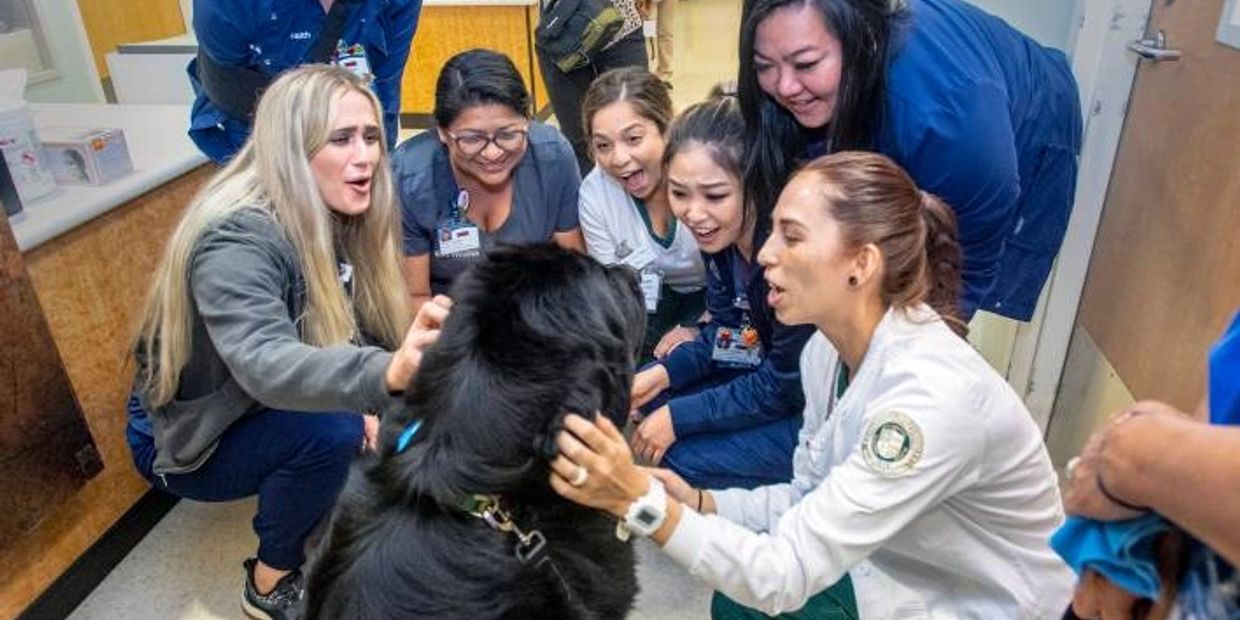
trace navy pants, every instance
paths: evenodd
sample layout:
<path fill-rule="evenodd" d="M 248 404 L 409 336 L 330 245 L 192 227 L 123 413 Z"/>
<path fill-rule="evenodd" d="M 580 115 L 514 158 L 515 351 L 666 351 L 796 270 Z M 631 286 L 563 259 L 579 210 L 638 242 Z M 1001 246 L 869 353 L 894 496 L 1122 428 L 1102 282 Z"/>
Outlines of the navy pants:
<path fill-rule="evenodd" d="M 259 539 L 258 557 L 264 564 L 279 570 L 296 570 L 305 560 L 305 542 L 317 525 L 329 512 L 346 480 L 350 464 L 362 444 L 363 426 L 361 415 L 346 413 L 308 413 L 267 409 L 241 418 L 222 433 L 216 451 L 201 467 L 189 473 L 156 475 L 151 470 L 156 452 L 152 437 L 137 430 L 131 422 L 127 435 L 137 470 L 157 488 L 177 496 L 205 502 L 228 501 L 258 494 L 258 509 L 252 525 Z"/>
<path fill-rule="evenodd" d="M 716 433 L 708 432 L 677 438 L 664 455 L 660 465 L 673 471 L 695 487 L 709 489 L 744 488 L 750 489 L 771 484 L 787 482 L 792 478 L 793 455 L 802 423 L 801 415 L 793 415 L 733 431 Z M 688 395 L 725 384 L 748 371 L 722 370 L 678 392 L 668 390 L 641 408 L 642 414 L 648 414 L 678 396 Z"/>

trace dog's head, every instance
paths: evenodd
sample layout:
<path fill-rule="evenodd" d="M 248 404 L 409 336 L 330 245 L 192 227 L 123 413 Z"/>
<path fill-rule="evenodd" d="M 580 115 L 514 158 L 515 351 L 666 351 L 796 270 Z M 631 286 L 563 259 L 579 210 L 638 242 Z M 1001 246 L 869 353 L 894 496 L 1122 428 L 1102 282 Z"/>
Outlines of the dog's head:
<path fill-rule="evenodd" d="M 605 267 L 585 256 L 548 244 L 505 248 L 494 251 L 459 276 L 450 292 L 455 304 L 437 343 L 426 351 L 419 371 L 409 389 L 408 412 L 384 422 L 384 476 L 393 476 L 384 487 L 395 488 L 448 505 L 470 494 L 506 493 L 531 485 L 546 486 L 548 462 L 555 456 L 554 438 L 567 411 L 591 417 L 598 412 L 622 427 L 629 410 L 631 379 L 645 324 L 645 310 L 634 274 L 625 267 Z M 421 427 L 405 450 L 396 453 L 396 438 L 415 419 L 423 420 Z"/>

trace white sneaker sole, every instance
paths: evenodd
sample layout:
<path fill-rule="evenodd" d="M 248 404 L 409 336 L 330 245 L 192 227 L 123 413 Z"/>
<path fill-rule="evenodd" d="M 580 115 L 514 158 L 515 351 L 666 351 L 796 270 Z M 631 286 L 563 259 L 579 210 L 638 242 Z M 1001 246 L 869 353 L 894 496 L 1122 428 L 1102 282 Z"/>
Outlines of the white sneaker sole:
<path fill-rule="evenodd" d="M 250 618 L 257 620 L 275 620 L 267 612 L 250 604 L 243 594 L 241 604 L 244 613 Z"/>

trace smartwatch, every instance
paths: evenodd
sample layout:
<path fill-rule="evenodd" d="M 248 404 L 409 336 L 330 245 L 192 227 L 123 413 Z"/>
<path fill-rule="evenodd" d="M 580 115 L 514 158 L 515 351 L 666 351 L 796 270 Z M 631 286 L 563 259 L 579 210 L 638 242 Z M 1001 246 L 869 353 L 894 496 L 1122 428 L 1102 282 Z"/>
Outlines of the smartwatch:
<path fill-rule="evenodd" d="M 666 518 L 667 508 L 667 498 L 664 486 L 657 478 L 650 477 L 648 491 L 631 504 L 626 515 L 617 525 L 616 534 L 620 540 L 628 540 L 631 534 L 646 537 L 650 536 L 660 528 Z"/>

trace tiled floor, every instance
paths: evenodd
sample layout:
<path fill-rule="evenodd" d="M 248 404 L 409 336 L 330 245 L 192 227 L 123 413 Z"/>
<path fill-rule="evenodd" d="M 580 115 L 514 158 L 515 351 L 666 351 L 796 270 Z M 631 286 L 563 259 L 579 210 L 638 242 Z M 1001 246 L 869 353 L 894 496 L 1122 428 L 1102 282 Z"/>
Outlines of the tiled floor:
<path fill-rule="evenodd" d="M 182 501 L 129 555 L 70 617 L 74 620 L 109 620 L 122 617 L 131 620 L 198 620 L 241 617 L 239 598 L 242 575 L 241 560 L 253 553 L 257 543 L 249 524 L 254 512 L 254 500 L 218 504 Z M 737 60 L 736 39 L 740 16 L 740 3 L 733 0 L 680 0 L 678 19 L 675 26 L 674 103 L 678 111 L 705 97 L 714 84 L 734 78 Z M 639 543 L 639 576 L 642 589 L 633 620 L 681 620 L 707 617 L 710 589 L 688 575 L 647 542 Z"/>

